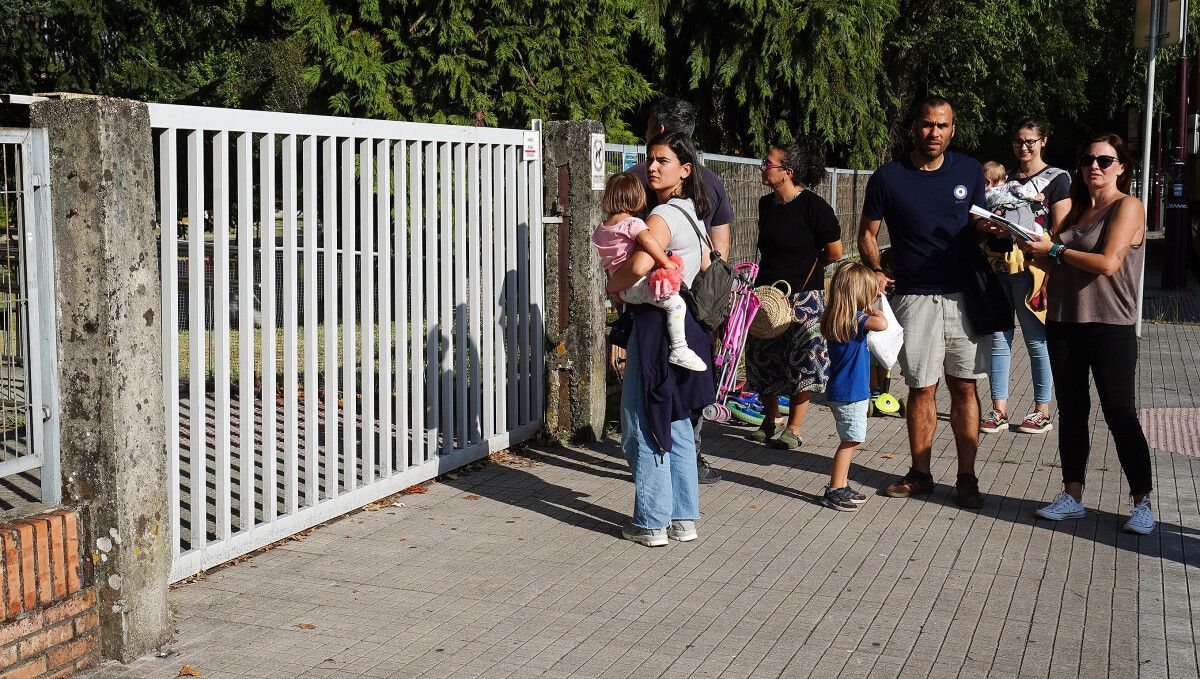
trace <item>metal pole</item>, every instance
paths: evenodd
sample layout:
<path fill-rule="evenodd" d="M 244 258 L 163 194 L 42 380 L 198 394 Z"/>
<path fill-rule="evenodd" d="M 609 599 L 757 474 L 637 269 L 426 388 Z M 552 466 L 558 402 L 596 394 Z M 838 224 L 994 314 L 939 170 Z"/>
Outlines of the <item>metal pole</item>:
<path fill-rule="evenodd" d="M 1140 198 L 1144 206 L 1148 205 L 1150 190 L 1152 168 L 1150 162 L 1150 155 L 1154 102 L 1155 77 L 1159 23 L 1160 0 L 1151 0 L 1151 8 L 1149 46 L 1149 55 L 1142 141 L 1142 171 L 1140 191 Z M 1139 279 L 1137 310 L 1136 334 L 1139 338 L 1143 335 L 1141 319 L 1143 303 L 1145 273 L 1143 256 Z"/>

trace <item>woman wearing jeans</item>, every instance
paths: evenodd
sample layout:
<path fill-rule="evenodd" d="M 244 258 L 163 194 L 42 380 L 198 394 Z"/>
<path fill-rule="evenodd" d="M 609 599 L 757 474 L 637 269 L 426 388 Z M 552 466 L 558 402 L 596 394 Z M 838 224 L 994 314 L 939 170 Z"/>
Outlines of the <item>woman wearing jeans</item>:
<path fill-rule="evenodd" d="M 1156 525 L 1148 496 L 1152 488 L 1152 472 L 1148 446 L 1135 409 L 1136 337 L 1138 278 L 1144 256 L 1145 214 L 1141 202 L 1128 195 L 1132 160 L 1124 141 L 1116 134 L 1105 134 L 1084 147 L 1079 157 L 1080 174 L 1071 187 L 1072 208 L 1051 242 L 1022 243 L 1023 250 L 1051 263 L 1048 305 L 1047 338 L 1060 415 L 1059 448 L 1065 489 L 1047 506 L 1037 510 L 1039 516 L 1053 520 L 1082 517 L 1086 513 L 1081 501 L 1089 450 L 1090 424 L 1089 371 L 1094 379 L 1104 418 L 1111 432 L 1135 503 L 1124 529 L 1148 535 Z"/>
<path fill-rule="evenodd" d="M 1049 414 L 1051 395 L 1051 367 L 1046 345 L 1046 331 L 1042 320 L 1026 303 L 1034 289 L 1035 278 L 1020 250 L 1007 238 L 993 238 L 988 241 L 989 259 L 993 262 L 1009 302 L 1014 309 L 1030 359 L 1035 399 L 1034 409 L 1018 424 L 1018 431 L 1034 434 L 1045 433 L 1053 428 Z M 1069 174 L 1063 170 L 1050 166 L 1041 158 L 1048 139 L 1046 124 L 1040 120 L 1030 119 L 1021 123 L 1013 132 L 1011 143 L 1018 164 L 1017 169 L 1007 175 L 1006 182 L 1017 182 L 1030 189 L 1029 193 L 1039 197 L 1008 216 L 1016 219 L 1021 226 L 1035 233 L 1050 232 L 1059 226 L 1071 207 Z M 980 424 L 981 432 L 998 433 L 1008 428 L 1009 373 L 1014 330 L 1007 330 L 993 334 L 989 375 L 993 407 Z"/>

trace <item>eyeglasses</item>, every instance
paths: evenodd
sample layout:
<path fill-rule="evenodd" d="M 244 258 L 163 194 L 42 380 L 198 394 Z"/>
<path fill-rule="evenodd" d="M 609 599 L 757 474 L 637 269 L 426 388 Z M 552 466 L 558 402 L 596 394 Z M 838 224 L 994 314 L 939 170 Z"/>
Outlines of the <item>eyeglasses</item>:
<path fill-rule="evenodd" d="M 1112 166 L 1119 159 L 1113 156 L 1103 155 L 1098 156 L 1085 154 L 1079 157 L 1079 167 L 1090 167 L 1094 162 L 1098 165 L 1100 169 L 1105 170 Z"/>
<path fill-rule="evenodd" d="M 779 164 L 774 164 L 767 160 L 763 160 L 760 165 L 762 170 L 777 169 L 784 169 L 784 166 Z"/>
<path fill-rule="evenodd" d="M 1013 139 L 1011 142 L 1012 146 L 1019 148 L 1023 146 L 1027 148 L 1031 149 L 1045 137 L 1039 137 L 1035 139 Z"/>

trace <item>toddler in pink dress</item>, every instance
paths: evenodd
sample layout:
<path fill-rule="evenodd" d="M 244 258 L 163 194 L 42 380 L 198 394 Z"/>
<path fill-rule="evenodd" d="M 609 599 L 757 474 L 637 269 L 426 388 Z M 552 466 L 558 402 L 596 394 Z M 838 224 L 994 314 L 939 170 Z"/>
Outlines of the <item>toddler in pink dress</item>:
<path fill-rule="evenodd" d="M 608 218 L 596 227 L 592 239 L 607 274 L 611 275 L 621 268 L 637 249 L 644 251 L 655 260 L 658 267 L 618 294 L 621 299 L 629 304 L 651 304 L 664 310 L 667 315 L 667 330 L 671 348 L 668 360 L 672 364 L 694 371 L 705 371 L 708 365 L 687 345 L 684 327 L 686 304 L 679 294 L 682 279 L 680 258 L 666 253 L 661 243 L 649 232 L 647 224 L 635 215 L 645 209 L 646 199 L 641 181 L 630 173 L 619 173 L 608 180 L 603 201 Z"/>

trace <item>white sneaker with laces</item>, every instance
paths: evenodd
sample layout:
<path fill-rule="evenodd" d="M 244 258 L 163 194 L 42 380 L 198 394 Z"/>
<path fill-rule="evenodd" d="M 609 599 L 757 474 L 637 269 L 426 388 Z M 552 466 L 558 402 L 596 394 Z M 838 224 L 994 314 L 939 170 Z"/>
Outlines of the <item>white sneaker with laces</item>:
<path fill-rule="evenodd" d="M 700 372 L 707 370 L 707 365 L 702 358 L 687 346 L 677 348 L 673 348 L 670 352 L 668 359 L 669 363 L 682 367 L 688 370 Z"/>
<path fill-rule="evenodd" d="M 1057 521 L 1067 519 L 1084 517 L 1086 513 L 1084 505 L 1066 492 L 1062 492 L 1048 505 L 1036 510 L 1036 514 L 1045 519 Z"/>
<path fill-rule="evenodd" d="M 1149 534 L 1154 530 L 1156 522 L 1151 507 L 1149 497 L 1144 497 L 1141 501 L 1136 503 L 1132 510 L 1130 518 L 1124 525 L 1124 531 L 1145 535 Z"/>

